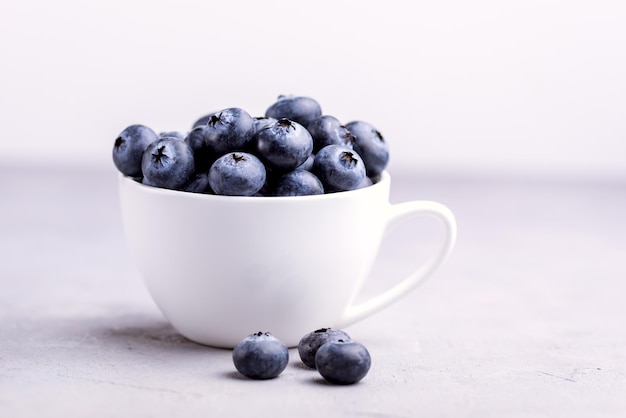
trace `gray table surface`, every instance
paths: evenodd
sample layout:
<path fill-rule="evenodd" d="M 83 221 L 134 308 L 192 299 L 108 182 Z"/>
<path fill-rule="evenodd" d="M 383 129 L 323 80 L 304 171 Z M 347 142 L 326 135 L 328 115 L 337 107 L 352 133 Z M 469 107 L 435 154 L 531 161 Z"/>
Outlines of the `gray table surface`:
<path fill-rule="evenodd" d="M 626 263 L 626 182 L 605 182 L 475 177 L 461 174 L 393 174 L 392 202 L 429 198 L 445 204 L 456 214 L 459 230 L 457 246 L 445 265 L 426 283 L 390 307 L 345 330 L 369 348 L 373 362 L 370 373 L 357 385 L 343 387 L 326 384 L 317 372 L 304 368 L 293 348 L 288 367 L 276 380 L 254 382 L 236 374 L 229 350 L 209 348 L 183 339 L 164 319 L 143 286 L 124 240 L 118 204 L 115 170 L 38 168 L 5 165 L 0 170 L 0 417 L 132 416 L 137 417 L 361 416 L 366 417 L 626 417 Z M 438 225 L 417 220 L 389 236 L 363 294 L 366 298 L 409 270 L 438 236 Z"/>

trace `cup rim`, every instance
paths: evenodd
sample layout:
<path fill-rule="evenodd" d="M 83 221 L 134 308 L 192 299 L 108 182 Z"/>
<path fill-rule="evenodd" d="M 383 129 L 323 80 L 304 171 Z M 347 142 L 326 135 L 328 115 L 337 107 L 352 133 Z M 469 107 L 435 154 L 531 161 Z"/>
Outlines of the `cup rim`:
<path fill-rule="evenodd" d="M 327 193 L 319 195 L 291 196 L 237 196 L 221 195 L 193 192 L 156 187 L 143 184 L 136 180 L 132 177 L 119 173 L 120 183 L 126 184 L 130 187 L 143 192 L 157 194 L 174 197 L 177 196 L 182 197 L 184 196 L 193 199 L 223 201 L 233 202 L 238 201 L 252 201 L 256 202 L 269 201 L 273 202 L 288 201 L 301 201 L 329 199 L 339 199 L 343 197 L 354 196 L 360 194 L 371 193 L 384 187 L 388 187 L 391 179 L 390 173 L 386 170 L 381 173 L 380 178 L 377 182 L 369 186 L 358 189 L 346 191 Z"/>

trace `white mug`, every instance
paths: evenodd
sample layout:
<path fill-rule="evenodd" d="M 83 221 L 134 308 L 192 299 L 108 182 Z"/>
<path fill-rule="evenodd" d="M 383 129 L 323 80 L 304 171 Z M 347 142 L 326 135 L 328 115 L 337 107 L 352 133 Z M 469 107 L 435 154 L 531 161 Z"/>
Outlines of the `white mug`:
<path fill-rule="evenodd" d="M 296 347 L 301 337 L 312 330 L 324 327 L 342 328 L 382 309 L 406 294 L 436 270 L 452 251 L 456 237 L 456 225 L 453 213 L 442 204 L 430 201 L 414 201 L 396 204 L 389 203 L 390 175 L 385 171 L 376 184 L 358 190 L 311 196 L 287 197 L 257 197 L 219 196 L 155 188 L 120 175 L 120 200 L 124 230 L 142 279 L 155 302 L 171 325 L 185 337 L 198 343 L 215 347 L 232 348 L 247 335 L 258 331 L 269 332 L 291 347 Z M 435 256 L 397 284 L 375 297 L 362 303 L 353 304 L 374 263 L 385 233 L 400 222 L 417 215 L 433 216 L 442 222 L 446 233 Z"/>

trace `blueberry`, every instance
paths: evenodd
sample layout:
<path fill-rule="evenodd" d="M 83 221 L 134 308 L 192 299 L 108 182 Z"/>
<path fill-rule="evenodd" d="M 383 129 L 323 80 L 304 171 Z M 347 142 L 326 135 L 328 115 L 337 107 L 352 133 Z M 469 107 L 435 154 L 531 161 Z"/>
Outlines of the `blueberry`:
<path fill-rule="evenodd" d="M 197 126 L 188 134 L 185 140 L 191 146 L 197 159 L 197 170 L 202 171 L 207 170 L 211 163 L 218 157 L 230 152 L 237 151 L 246 151 L 254 134 L 254 122 L 252 117 L 244 110 L 239 108 L 228 108 L 210 115 L 206 124 Z"/>
<path fill-rule="evenodd" d="M 370 178 L 372 184 L 378 183 L 382 178 L 382 173 L 371 177 Z"/>
<path fill-rule="evenodd" d="M 318 350 L 315 356 L 315 363 L 318 371 L 325 380 L 336 384 L 347 385 L 356 383 L 366 376 L 371 366 L 371 357 L 365 346 L 359 342 L 353 341 L 338 340 L 323 344 Z"/>
<path fill-rule="evenodd" d="M 259 131 L 265 127 L 275 122 L 278 119 L 261 116 L 257 117 L 256 116 L 253 120 L 255 133 Z"/>
<path fill-rule="evenodd" d="M 310 97 L 290 95 L 280 95 L 277 100 L 266 111 L 265 116 L 277 119 L 286 118 L 298 123 L 305 127 L 313 120 L 321 116 L 322 112 L 321 108 L 318 102 Z"/>
<path fill-rule="evenodd" d="M 366 176 L 366 170 L 360 155 L 355 151 L 345 146 L 339 145 L 329 145 L 321 149 L 316 155 L 312 170 L 318 177 L 322 183 L 326 192 L 332 192 L 352 190 L 357 189 Z"/>
<path fill-rule="evenodd" d="M 216 194 L 225 195 L 248 196 L 254 195 L 262 189 L 266 179 L 266 172 L 265 167 L 261 161 L 254 155 L 246 152 L 234 152 L 223 155 L 214 162 L 209 171 L 209 183 L 211 188 Z"/>
<path fill-rule="evenodd" d="M 324 115 L 315 119 L 308 124 L 307 129 L 310 133 L 314 142 L 314 148 L 313 152 L 316 153 L 325 146 L 333 144 L 344 145 L 350 148 L 353 148 L 353 144 L 356 138 L 338 119 L 330 115 Z"/>
<path fill-rule="evenodd" d="M 184 140 L 191 148 L 194 153 L 195 165 L 196 172 L 208 171 L 211 165 L 220 155 L 215 154 L 205 143 L 205 132 L 206 126 L 202 125 L 194 128 L 188 132 Z"/>
<path fill-rule="evenodd" d="M 234 348 L 232 352 L 233 363 L 236 369 L 243 375 L 252 379 L 269 379 L 277 377 L 287 366 L 289 359 L 288 347 L 281 341 L 268 332 L 258 332 L 248 336 L 239 342 Z"/>
<path fill-rule="evenodd" d="M 270 169 L 282 171 L 290 171 L 301 165 L 308 159 L 312 152 L 313 146 L 313 141 L 311 135 L 303 126 L 298 123 L 285 118 L 281 118 L 265 127 L 256 133 L 255 141 L 256 143 L 256 153 L 265 163 Z"/>
<path fill-rule="evenodd" d="M 208 171 L 211 165 L 218 156 L 213 153 L 205 144 L 205 125 L 201 125 L 192 129 L 186 136 L 184 140 L 191 148 L 194 153 L 195 165 L 196 171 L 200 172 L 204 171 Z"/>
<path fill-rule="evenodd" d="M 327 328 L 320 328 L 305 335 L 301 338 L 298 344 L 298 351 L 300 358 L 305 365 L 311 368 L 316 368 L 315 361 L 315 357 L 318 350 L 321 346 L 328 342 L 341 340 L 346 341 L 350 341 L 351 339 L 345 331 L 337 329 Z"/>
<path fill-rule="evenodd" d="M 324 190 L 321 181 L 312 173 L 306 170 L 297 169 L 284 174 L 277 179 L 274 187 L 273 196 L 299 196 L 324 194 Z"/>
<path fill-rule="evenodd" d="M 192 175 L 190 181 L 185 185 L 183 190 L 189 192 L 209 194 L 213 194 L 212 190 L 209 183 L 209 175 L 208 170 L 204 172 L 197 172 Z"/>
<path fill-rule="evenodd" d="M 130 125 L 121 132 L 115 141 L 112 153 L 113 162 L 119 171 L 123 174 L 130 177 L 142 177 L 141 165 L 143 153 L 150 144 L 158 139 L 158 135 L 150 128 L 143 125 L 137 124 L 135 125 Z"/>
<path fill-rule="evenodd" d="M 141 167 L 145 179 L 144 183 L 157 187 L 172 189 L 182 189 L 185 184 L 187 184 L 194 171 L 194 155 L 187 143 L 176 138 L 170 137 L 166 137 L 157 140 L 150 144 L 143 154 Z"/>
<path fill-rule="evenodd" d="M 179 139 L 184 139 L 186 136 L 186 134 L 179 131 L 167 131 L 163 132 L 160 132 L 158 136 L 159 136 L 159 138 L 169 137 L 173 137 Z"/>
<path fill-rule="evenodd" d="M 363 121 L 354 121 L 346 124 L 346 128 L 356 137 L 353 148 L 361 155 L 365 164 L 368 177 L 374 177 L 380 174 L 387 166 L 389 159 L 389 151 L 388 144 L 384 139 L 381 133 L 371 124 Z"/>
<path fill-rule="evenodd" d="M 306 161 L 296 168 L 297 169 L 301 169 L 309 171 L 311 171 L 313 166 L 315 156 L 316 155 L 312 153 L 307 159 Z"/>
<path fill-rule="evenodd" d="M 218 155 L 222 155 L 228 152 L 245 150 L 248 146 L 254 134 L 254 121 L 248 112 L 240 108 L 228 108 L 218 112 L 214 113 L 207 122 L 204 134 L 204 140 L 207 147 Z"/>
<path fill-rule="evenodd" d="M 372 179 L 372 178 L 365 176 L 362 181 L 357 187 L 357 189 L 368 187 L 374 184 L 374 182 Z"/>
<path fill-rule="evenodd" d="M 139 182 L 145 185 L 154 187 L 158 187 L 157 185 L 152 183 L 148 178 L 144 177 L 138 179 Z"/>
<path fill-rule="evenodd" d="M 208 121 L 209 121 L 211 117 L 215 112 L 211 112 L 200 117 L 193 123 L 192 128 L 192 129 L 197 127 L 200 126 L 206 125 Z"/>

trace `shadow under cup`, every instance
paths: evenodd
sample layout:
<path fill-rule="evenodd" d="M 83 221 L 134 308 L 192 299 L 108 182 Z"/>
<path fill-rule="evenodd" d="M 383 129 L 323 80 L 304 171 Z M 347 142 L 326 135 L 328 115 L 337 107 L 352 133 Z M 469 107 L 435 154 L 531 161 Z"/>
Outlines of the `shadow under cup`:
<path fill-rule="evenodd" d="M 411 202 L 395 205 L 389 204 L 390 176 L 386 171 L 379 182 L 363 189 L 315 196 L 287 197 L 246 197 L 209 195 L 161 189 L 144 185 L 120 175 L 120 202 L 126 238 L 146 287 L 168 321 L 184 336 L 199 343 L 216 347 L 231 348 L 247 335 L 259 331 L 268 331 L 291 347 L 296 346 L 302 336 L 317 328 L 346 326 L 382 308 L 406 293 L 440 264 L 453 248 L 456 232 L 453 214 L 436 202 Z M 447 232 L 445 241 L 437 257 L 410 277 L 373 300 L 354 306 L 352 304 L 372 267 L 385 232 L 392 224 L 419 213 L 433 214 L 444 222 Z M 434 208 L 418 209 L 415 204 L 434 205 Z"/>

